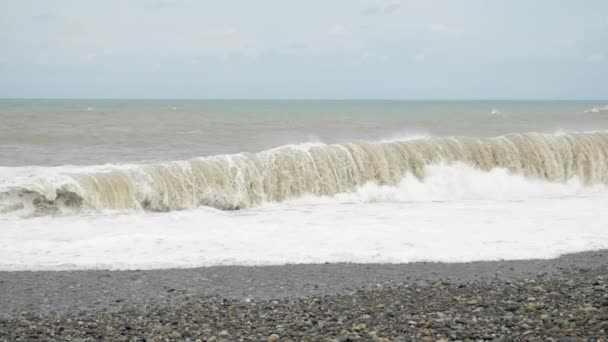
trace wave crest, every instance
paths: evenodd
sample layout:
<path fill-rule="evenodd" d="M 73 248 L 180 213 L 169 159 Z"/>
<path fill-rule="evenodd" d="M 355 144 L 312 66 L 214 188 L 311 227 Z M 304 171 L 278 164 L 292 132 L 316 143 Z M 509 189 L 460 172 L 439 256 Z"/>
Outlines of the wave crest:
<path fill-rule="evenodd" d="M 206 206 L 227 210 L 254 207 L 266 202 L 279 202 L 307 195 L 328 196 L 353 191 L 369 183 L 381 186 L 396 186 L 407 176 L 421 180 L 425 178 L 428 166 L 434 164 L 463 163 L 483 171 L 501 168 L 527 177 L 562 183 L 574 178 L 587 185 L 608 183 L 608 133 L 597 132 L 553 135 L 536 133 L 514 134 L 492 138 L 459 137 L 380 142 L 358 142 L 328 145 L 319 143 L 303 145 L 288 145 L 254 154 L 246 153 L 205 157 L 188 160 L 146 165 L 110 166 L 79 170 L 55 171 L 52 176 L 38 170 L 29 177 L 11 177 L 0 182 L 0 212 L 25 211 L 40 214 L 47 214 L 80 209 L 109 210 L 140 209 L 156 211 L 167 211 Z"/>
<path fill-rule="evenodd" d="M 598 107 L 594 107 L 588 110 L 585 110 L 585 113 L 600 113 L 608 111 L 608 105 L 603 105 L 605 106 Z"/>

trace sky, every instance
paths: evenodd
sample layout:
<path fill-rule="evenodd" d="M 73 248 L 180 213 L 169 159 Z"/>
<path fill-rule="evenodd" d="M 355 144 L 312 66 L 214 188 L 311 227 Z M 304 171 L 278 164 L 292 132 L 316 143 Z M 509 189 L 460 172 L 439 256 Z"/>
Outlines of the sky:
<path fill-rule="evenodd" d="M 254 0 L 0 0 L 0 98 L 142 98 L 359 99 L 608 99 L 608 0 L 598 0 Z"/>

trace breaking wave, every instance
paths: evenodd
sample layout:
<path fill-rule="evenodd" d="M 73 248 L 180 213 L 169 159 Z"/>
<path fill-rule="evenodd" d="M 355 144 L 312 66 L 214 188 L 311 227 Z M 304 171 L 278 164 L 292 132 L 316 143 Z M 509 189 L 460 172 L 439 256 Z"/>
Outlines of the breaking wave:
<path fill-rule="evenodd" d="M 588 110 L 585 110 L 585 113 L 598 113 L 607 112 L 608 110 L 608 105 L 603 105 L 605 106 L 598 107 L 594 107 Z"/>
<path fill-rule="evenodd" d="M 608 184 L 608 132 L 547 134 L 536 133 L 514 134 L 491 138 L 449 137 L 401 141 L 357 142 L 338 144 L 316 143 L 284 146 L 254 154 L 245 153 L 204 157 L 187 160 L 144 165 L 109 165 L 90 167 L 40 167 L 0 168 L 0 213 L 23 212 L 39 215 L 60 213 L 76 210 L 117 210 L 140 209 L 155 211 L 167 211 L 206 206 L 227 210 L 255 207 L 268 202 L 281 202 L 310 196 L 330 197 L 344 193 L 359 194 L 374 186 L 384 190 L 373 193 L 392 194 L 386 200 L 407 200 L 436 199 L 431 195 L 421 197 L 414 194 L 442 194 L 438 199 L 468 198 L 478 190 L 474 185 L 507 189 L 532 186 L 527 180 L 557 183 L 555 187 L 536 187 L 521 191 L 522 196 L 533 194 L 562 194 L 572 187 Z M 471 172 L 453 173 L 452 169 L 437 169 L 437 165 L 459 166 L 485 173 L 487 177 L 471 176 Z M 439 173 L 452 172 L 447 183 L 432 180 Z M 515 174 L 522 179 L 507 183 L 501 175 Z M 454 197 L 458 193 L 469 194 Z"/>
<path fill-rule="evenodd" d="M 600 184 L 592 186 L 585 185 L 579 178 L 575 177 L 565 182 L 549 182 L 538 179 L 532 179 L 519 174 L 514 174 L 503 168 L 495 168 L 489 171 L 484 171 L 460 162 L 449 164 L 441 163 L 427 165 L 424 178 L 420 179 L 412 175 L 406 175 L 396 186 L 379 185 L 371 182 L 359 187 L 355 191 L 320 197 L 307 195 L 286 201 L 290 204 L 300 205 L 344 204 L 365 203 L 391 203 L 436 202 L 480 200 L 517 201 L 538 198 L 559 198 L 583 195 L 588 196 L 600 193 L 605 194 L 607 189 L 606 185 Z"/>

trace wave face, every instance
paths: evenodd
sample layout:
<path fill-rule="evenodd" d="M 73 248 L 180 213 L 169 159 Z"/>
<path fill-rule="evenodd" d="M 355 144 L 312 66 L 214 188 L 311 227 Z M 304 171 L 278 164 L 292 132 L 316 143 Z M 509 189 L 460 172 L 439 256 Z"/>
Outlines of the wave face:
<path fill-rule="evenodd" d="M 398 186 L 405 176 L 425 179 L 428 165 L 462 163 L 483 171 L 500 168 L 529 177 L 554 182 L 564 182 L 576 178 L 585 185 L 608 184 L 608 133 L 596 132 L 549 135 L 537 133 L 517 134 L 482 139 L 461 137 L 382 142 L 362 142 L 326 145 L 321 143 L 284 146 L 254 154 L 247 153 L 215 156 L 148 165 L 104 166 L 82 169 L 40 168 L 55 170 L 35 171 L 30 177 L 13 177 L 0 183 L 0 212 L 24 211 L 36 214 L 50 214 L 81 209 L 110 210 L 141 209 L 155 211 L 167 211 L 206 206 L 227 210 L 254 207 L 266 202 L 278 202 L 307 195 L 326 196 L 355 191 L 370 182 L 380 186 Z"/>

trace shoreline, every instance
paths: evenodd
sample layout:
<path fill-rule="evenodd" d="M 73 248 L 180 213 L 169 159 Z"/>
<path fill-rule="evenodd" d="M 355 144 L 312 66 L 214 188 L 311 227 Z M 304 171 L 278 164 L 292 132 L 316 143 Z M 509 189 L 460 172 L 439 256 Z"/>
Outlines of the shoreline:
<path fill-rule="evenodd" d="M 32 271 L 0 271 L 0 314 L 9 314 L 13 312 L 34 311 L 39 313 L 73 311 L 105 312 L 134 307 L 144 307 L 180 299 L 184 296 L 218 296 L 223 298 L 238 299 L 252 298 L 262 300 L 293 298 L 315 295 L 330 295 L 351 294 L 357 291 L 444 280 L 461 282 L 522 279 L 544 275 L 563 277 L 577 269 L 593 269 L 608 265 L 608 249 L 563 255 L 554 259 L 513 260 L 458 263 L 421 262 L 402 264 L 358 264 L 354 263 L 294 264 L 271 266 L 219 266 L 177 269 L 134 270 Z"/>
<path fill-rule="evenodd" d="M 237 266 L 141 271 L 37 271 L 0 272 L 0 340 L 14 340 L 83 338 L 87 340 L 159 341 L 191 341 L 274 340 L 275 335 L 283 340 L 374 341 L 411 341 L 486 340 L 513 337 L 573 337 L 562 341 L 578 341 L 584 336 L 599 342 L 608 332 L 608 250 L 565 255 L 547 260 L 491 261 L 447 264 L 437 263 L 388 264 L 327 264 L 248 267 Z"/>

